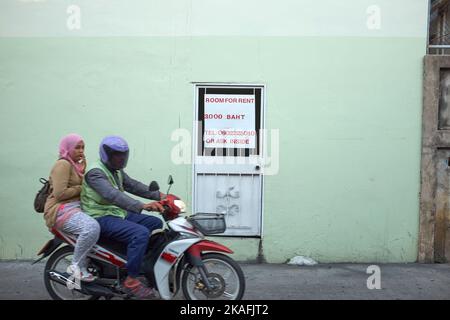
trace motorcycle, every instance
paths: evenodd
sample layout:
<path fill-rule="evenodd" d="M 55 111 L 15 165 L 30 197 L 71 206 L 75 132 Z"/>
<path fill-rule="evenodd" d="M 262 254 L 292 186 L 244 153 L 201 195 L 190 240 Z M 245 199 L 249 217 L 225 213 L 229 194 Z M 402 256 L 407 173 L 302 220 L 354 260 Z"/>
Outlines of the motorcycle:
<path fill-rule="evenodd" d="M 240 266 L 229 256 L 233 251 L 221 244 L 205 239 L 205 236 L 223 233 L 226 229 L 224 214 L 209 214 L 199 213 L 187 217 L 179 215 L 185 212 L 186 205 L 177 196 L 168 193 L 174 181 L 169 175 L 167 196 L 159 202 L 164 208 L 162 215 L 167 227 L 163 230 L 155 230 L 150 236 L 146 253 L 141 266 L 140 277 L 146 284 L 156 290 L 161 299 L 167 300 L 173 299 L 181 288 L 184 298 L 188 300 L 221 299 L 238 300 L 242 298 L 245 290 L 245 279 Z M 54 238 L 48 241 L 38 253 L 41 257 L 32 264 L 48 257 L 44 271 L 44 282 L 49 295 L 56 300 L 85 299 L 89 300 L 118 298 L 127 299 L 134 298 L 123 290 L 121 284 L 127 276 L 126 263 L 126 245 L 110 239 L 100 238 L 89 254 L 88 271 L 98 278 L 92 282 L 83 282 L 66 272 L 70 263 L 77 237 L 52 228 Z M 159 190 L 158 184 L 153 181 L 150 185 L 150 190 Z"/>

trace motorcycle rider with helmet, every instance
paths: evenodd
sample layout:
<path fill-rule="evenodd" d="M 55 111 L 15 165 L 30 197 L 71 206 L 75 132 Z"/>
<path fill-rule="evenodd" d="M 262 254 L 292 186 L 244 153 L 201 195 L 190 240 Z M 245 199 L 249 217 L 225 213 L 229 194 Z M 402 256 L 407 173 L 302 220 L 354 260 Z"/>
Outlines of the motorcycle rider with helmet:
<path fill-rule="evenodd" d="M 148 186 L 129 177 L 124 171 L 129 157 L 129 148 L 127 142 L 119 136 L 107 136 L 101 142 L 99 149 L 100 159 L 89 168 L 83 181 L 81 195 L 81 208 L 99 222 L 101 229 L 101 236 L 121 242 L 127 245 L 127 266 L 128 276 L 122 284 L 123 288 L 128 292 L 139 298 L 146 298 L 154 295 L 154 291 L 137 279 L 142 262 L 147 248 L 148 240 L 153 230 L 162 228 L 163 223 L 158 217 L 141 214 L 142 210 L 163 212 L 162 206 L 158 202 L 144 203 L 127 195 L 124 191 L 141 197 L 153 200 L 159 200 L 165 195 L 157 191 L 150 191 Z"/>

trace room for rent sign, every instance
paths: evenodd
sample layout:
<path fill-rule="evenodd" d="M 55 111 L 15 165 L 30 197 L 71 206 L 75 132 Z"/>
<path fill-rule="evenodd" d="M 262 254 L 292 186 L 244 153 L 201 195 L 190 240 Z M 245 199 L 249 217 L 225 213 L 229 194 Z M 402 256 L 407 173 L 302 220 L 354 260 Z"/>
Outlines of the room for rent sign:
<path fill-rule="evenodd" d="M 204 99 L 204 140 L 205 148 L 255 148 L 256 144 L 255 115 L 255 95 L 249 95 L 215 94 L 205 94 Z"/>

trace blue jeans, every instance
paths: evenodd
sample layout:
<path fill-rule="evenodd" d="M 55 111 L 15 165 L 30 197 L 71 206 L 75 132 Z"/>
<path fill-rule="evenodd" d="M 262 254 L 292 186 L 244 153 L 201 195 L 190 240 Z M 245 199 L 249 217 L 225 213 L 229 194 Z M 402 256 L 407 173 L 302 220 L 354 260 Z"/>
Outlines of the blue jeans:
<path fill-rule="evenodd" d="M 137 277 L 147 248 L 149 238 L 152 231 L 156 229 L 162 228 L 163 223 L 159 218 L 147 215 L 129 212 L 125 219 L 113 216 L 104 216 L 97 219 L 101 229 L 101 236 L 127 244 L 127 263 L 128 275 L 132 277 Z"/>

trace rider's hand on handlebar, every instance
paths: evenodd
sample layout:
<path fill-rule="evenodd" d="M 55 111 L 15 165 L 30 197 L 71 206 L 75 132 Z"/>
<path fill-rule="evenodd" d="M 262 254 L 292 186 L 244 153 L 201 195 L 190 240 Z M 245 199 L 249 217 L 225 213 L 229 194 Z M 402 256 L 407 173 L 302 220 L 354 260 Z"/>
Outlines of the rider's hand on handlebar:
<path fill-rule="evenodd" d="M 151 202 L 153 203 L 148 203 L 143 205 L 143 209 L 147 211 L 154 211 L 163 212 L 164 210 L 163 206 L 160 203 L 156 202 Z"/>

